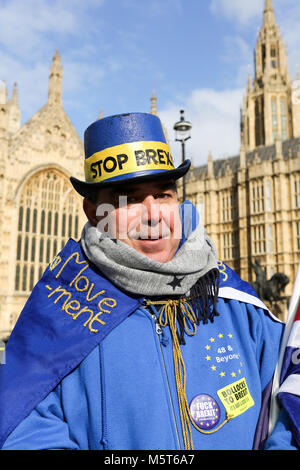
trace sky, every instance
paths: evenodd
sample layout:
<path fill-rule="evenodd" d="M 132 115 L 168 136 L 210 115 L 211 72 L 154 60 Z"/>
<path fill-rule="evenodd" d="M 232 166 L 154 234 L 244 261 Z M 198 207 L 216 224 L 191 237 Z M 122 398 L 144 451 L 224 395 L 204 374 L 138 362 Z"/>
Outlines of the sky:
<path fill-rule="evenodd" d="M 13 83 L 17 82 L 22 125 L 47 102 L 49 69 L 56 49 L 60 52 L 63 69 L 63 106 L 81 139 L 87 126 L 98 118 L 100 111 L 106 116 L 126 112 L 150 112 L 150 97 L 155 89 L 159 115 L 166 129 L 172 153 L 178 164 L 180 159 L 180 144 L 175 141 L 173 126 L 180 116 L 180 109 L 185 109 L 185 118 L 192 123 L 192 137 L 186 144 L 186 157 L 191 159 L 195 166 L 206 164 L 209 151 L 214 159 L 237 155 L 239 151 L 239 116 L 248 75 L 253 73 L 254 63 L 253 54 L 258 32 L 262 24 L 264 0 L 25 0 L 0 0 L 0 79 L 4 80 L 11 96 Z M 273 0 L 276 18 L 288 50 L 290 76 L 294 80 L 300 64 L 300 0 Z"/>

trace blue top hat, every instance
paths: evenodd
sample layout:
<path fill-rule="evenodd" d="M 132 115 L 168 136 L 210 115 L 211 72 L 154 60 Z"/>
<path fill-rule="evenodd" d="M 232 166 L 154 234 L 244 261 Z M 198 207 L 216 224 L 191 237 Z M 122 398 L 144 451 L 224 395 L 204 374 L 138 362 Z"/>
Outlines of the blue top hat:
<path fill-rule="evenodd" d="M 76 191 L 83 196 L 107 186 L 128 184 L 128 183 L 167 179 L 175 180 L 185 175 L 189 169 L 191 163 L 188 159 L 177 168 L 175 168 L 168 144 L 167 144 L 160 120 L 157 116 L 146 113 L 131 113 L 111 116 L 96 121 L 87 128 L 84 135 L 85 161 L 85 181 L 81 181 L 73 177 L 69 178 Z"/>

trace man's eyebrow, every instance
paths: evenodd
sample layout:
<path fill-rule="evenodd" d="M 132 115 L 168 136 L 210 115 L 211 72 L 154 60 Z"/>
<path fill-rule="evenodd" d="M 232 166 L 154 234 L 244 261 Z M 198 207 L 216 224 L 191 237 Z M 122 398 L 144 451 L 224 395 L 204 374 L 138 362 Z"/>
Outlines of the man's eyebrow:
<path fill-rule="evenodd" d="M 131 194 L 139 189 L 137 188 L 139 187 L 125 187 L 124 189 L 120 188 L 114 188 L 114 190 L 112 190 L 111 194 L 118 195 L 122 195 Z"/>
<path fill-rule="evenodd" d="M 174 181 L 169 181 L 159 184 L 158 185 L 158 189 L 164 190 L 169 189 L 173 189 L 171 190 L 175 189 L 176 185 Z"/>
<path fill-rule="evenodd" d="M 121 188 L 116 187 L 111 189 L 111 195 L 117 196 L 122 195 L 129 195 L 135 192 L 140 191 L 144 191 L 146 187 L 147 183 L 146 182 L 144 187 L 140 187 L 140 185 L 128 186 L 124 187 L 123 189 Z M 157 191 L 162 191 L 170 189 L 174 190 L 176 189 L 176 185 L 174 181 L 169 181 L 165 182 L 159 182 L 155 184 L 155 188 L 153 188 Z"/>

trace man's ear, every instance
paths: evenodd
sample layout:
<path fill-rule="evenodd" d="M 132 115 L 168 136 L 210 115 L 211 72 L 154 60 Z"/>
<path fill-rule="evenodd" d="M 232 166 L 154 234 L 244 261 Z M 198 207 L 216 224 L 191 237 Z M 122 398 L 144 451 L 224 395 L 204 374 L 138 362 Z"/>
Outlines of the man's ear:
<path fill-rule="evenodd" d="M 87 198 L 84 198 L 83 201 L 83 209 L 87 217 L 87 218 L 91 224 L 91 225 L 96 226 L 98 221 L 97 220 L 96 215 L 97 205 L 92 202 Z"/>

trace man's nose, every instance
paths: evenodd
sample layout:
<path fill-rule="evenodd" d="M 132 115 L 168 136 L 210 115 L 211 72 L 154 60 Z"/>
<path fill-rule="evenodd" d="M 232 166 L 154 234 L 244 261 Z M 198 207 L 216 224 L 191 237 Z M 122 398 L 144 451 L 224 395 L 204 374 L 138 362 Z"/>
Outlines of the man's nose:
<path fill-rule="evenodd" d="M 153 223 L 158 223 L 161 219 L 162 215 L 159 201 L 155 199 L 151 194 L 144 199 L 143 204 L 143 222 L 146 223 L 152 222 Z"/>

